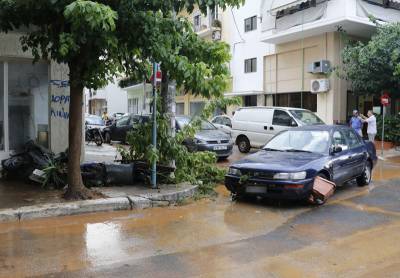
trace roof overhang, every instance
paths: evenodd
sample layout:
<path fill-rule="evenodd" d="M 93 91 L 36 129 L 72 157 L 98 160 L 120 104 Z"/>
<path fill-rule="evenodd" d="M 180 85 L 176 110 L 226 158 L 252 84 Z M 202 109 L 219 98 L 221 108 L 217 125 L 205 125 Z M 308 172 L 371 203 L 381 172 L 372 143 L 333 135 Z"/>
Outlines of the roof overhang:
<path fill-rule="evenodd" d="M 306 24 L 293 27 L 287 30 L 276 33 L 272 31 L 267 31 L 261 35 L 261 41 L 264 42 L 274 44 L 280 44 L 298 40 L 309 37 L 315 36 L 326 33 L 331 32 L 337 32 L 339 27 L 346 31 L 347 34 L 352 35 L 363 38 L 363 37 L 368 38 L 375 32 L 376 28 L 375 24 L 370 21 L 366 17 L 366 19 L 358 17 L 343 17 L 341 18 L 337 18 L 333 20 L 320 20 Z"/>
<path fill-rule="evenodd" d="M 261 95 L 266 93 L 263 91 L 241 91 L 237 92 L 226 93 L 223 95 L 227 97 L 234 96 L 244 96 L 257 95 Z"/>

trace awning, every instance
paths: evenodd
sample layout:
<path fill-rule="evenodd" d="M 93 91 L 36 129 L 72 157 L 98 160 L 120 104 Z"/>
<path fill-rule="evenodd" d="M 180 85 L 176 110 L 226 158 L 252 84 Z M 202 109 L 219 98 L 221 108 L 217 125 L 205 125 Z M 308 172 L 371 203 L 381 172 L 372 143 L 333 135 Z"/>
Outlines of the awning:
<path fill-rule="evenodd" d="M 270 11 L 272 12 L 280 10 L 283 10 L 300 4 L 306 2 L 308 2 L 308 0 L 273 0 L 271 6 Z"/>
<path fill-rule="evenodd" d="M 223 95 L 227 97 L 232 96 L 244 96 L 257 95 L 261 95 L 266 93 L 263 91 L 241 91 L 237 92 L 226 93 Z"/>

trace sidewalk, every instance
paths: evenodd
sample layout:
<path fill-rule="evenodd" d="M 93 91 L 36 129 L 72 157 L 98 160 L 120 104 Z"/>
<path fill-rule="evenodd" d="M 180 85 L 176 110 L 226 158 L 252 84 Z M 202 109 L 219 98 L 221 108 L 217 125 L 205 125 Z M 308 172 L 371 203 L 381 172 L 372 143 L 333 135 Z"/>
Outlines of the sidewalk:
<path fill-rule="evenodd" d="M 385 150 L 383 151 L 383 155 L 382 157 L 382 153 L 381 149 L 376 149 L 377 157 L 378 155 L 379 159 L 384 160 L 390 158 L 397 157 L 399 156 L 400 158 L 400 149 L 398 150 L 397 150 L 394 148 L 393 148 L 389 150 Z"/>
<path fill-rule="evenodd" d="M 0 182 L 0 222 L 5 221 L 20 221 L 29 219 L 70 215 L 98 212 L 122 210 L 141 209 L 160 206 L 167 206 L 171 204 L 180 202 L 183 199 L 192 197 L 195 193 L 198 187 L 189 184 L 165 185 L 158 189 L 153 189 L 139 185 L 129 186 L 94 188 L 102 193 L 108 198 L 80 201 L 66 201 L 61 198 L 61 191 L 47 190 L 41 189 L 34 185 L 24 185 L 20 183 L 12 182 Z"/>

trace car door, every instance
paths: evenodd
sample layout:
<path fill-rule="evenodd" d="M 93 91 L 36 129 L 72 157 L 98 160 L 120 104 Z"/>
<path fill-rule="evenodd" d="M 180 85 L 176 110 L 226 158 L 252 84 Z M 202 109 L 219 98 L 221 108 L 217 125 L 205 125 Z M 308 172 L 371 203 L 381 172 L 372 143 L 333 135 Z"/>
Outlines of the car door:
<path fill-rule="evenodd" d="M 365 149 L 361 138 L 357 135 L 353 129 L 348 128 L 348 129 L 343 130 L 343 134 L 344 133 L 349 146 L 349 162 L 351 169 L 351 178 L 357 177 L 363 173 L 364 169 L 367 159 L 367 154 L 366 149 Z"/>
<path fill-rule="evenodd" d="M 346 181 L 351 178 L 351 165 L 349 155 L 349 147 L 346 138 L 345 134 L 339 130 L 335 130 L 332 135 L 332 139 L 331 150 L 335 150 L 333 149 L 339 147 L 343 150 L 341 152 L 333 153 L 331 154 L 332 158 L 331 162 L 332 164 L 332 169 L 333 181 L 338 185 L 340 185 Z"/>

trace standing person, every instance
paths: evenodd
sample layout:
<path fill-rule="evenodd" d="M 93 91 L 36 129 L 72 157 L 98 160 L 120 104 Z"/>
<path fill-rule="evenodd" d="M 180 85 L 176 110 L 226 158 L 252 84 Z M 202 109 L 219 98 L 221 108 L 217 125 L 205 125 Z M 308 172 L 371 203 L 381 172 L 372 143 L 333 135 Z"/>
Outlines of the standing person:
<path fill-rule="evenodd" d="M 353 115 L 351 119 L 350 120 L 350 125 L 362 138 L 362 124 L 363 126 L 362 120 L 357 110 L 353 110 Z"/>
<path fill-rule="evenodd" d="M 368 124 L 368 127 L 367 132 L 369 141 L 374 142 L 377 131 L 376 118 L 373 113 L 373 111 L 369 110 L 367 116 L 368 114 L 368 118 L 363 115 L 361 115 L 362 119 L 363 122 Z"/>
<path fill-rule="evenodd" d="M 102 115 L 102 119 L 105 125 L 106 125 L 109 119 L 109 117 L 106 111 L 104 111 Z"/>

